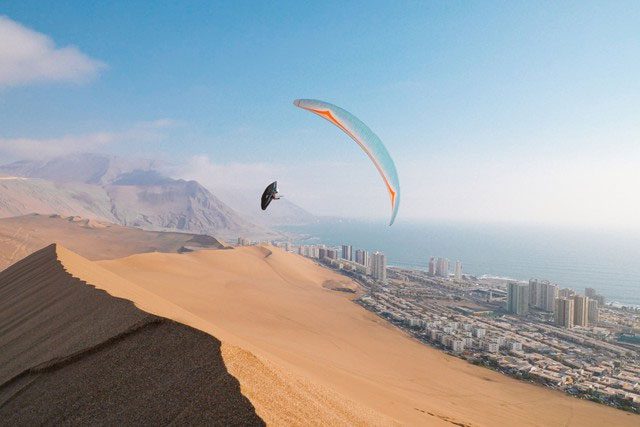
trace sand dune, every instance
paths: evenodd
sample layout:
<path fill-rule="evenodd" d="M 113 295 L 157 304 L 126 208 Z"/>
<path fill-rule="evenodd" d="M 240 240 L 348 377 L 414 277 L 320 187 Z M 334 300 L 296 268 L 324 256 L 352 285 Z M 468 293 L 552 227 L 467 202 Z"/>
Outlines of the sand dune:
<path fill-rule="evenodd" d="M 247 351 L 214 338 L 217 328 L 197 316 L 78 255 L 58 245 L 51 245 L 15 264 L 0 274 L 0 355 L 0 418 L 7 423 L 29 424 L 75 422 L 166 424 L 170 422 L 207 424 L 254 425 L 267 421 L 271 424 L 306 425 L 391 424 L 390 420 L 330 390 L 287 372 Z M 235 378 L 242 376 L 242 384 Z"/>
<path fill-rule="evenodd" d="M 0 219 L 0 271 L 31 253 L 48 245 L 52 242 L 58 242 L 72 250 L 90 259 L 105 259 L 118 258 L 138 253 L 149 252 L 177 252 L 182 248 L 202 247 L 219 248 L 224 245 L 212 237 L 184 233 L 144 231 L 80 217 L 71 217 L 65 218 L 55 215 L 31 215 Z"/>
<path fill-rule="evenodd" d="M 261 365 L 275 370 L 281 382 L 299 392 L 298 407 L 293 404 L 275 408 L 295 420 L 296 412 L 314 400 L 312 392 L 290 384 L 309 384 L 318 388 L 330 403 L 318 405 L 317 414 L 333 410 L 331 406 L 343 399 L 350 403 L 336 412 L 362 418 L 366 416 L 371 423 L 493 425 L 637 425 L 639 417 L 615 409 L 568 397 L 562 393 L 520 382 L 449 356 L 420 344 L 350 301 L 352 294 L 325 289 L 326 281 L 345 282 L 344 277 L 320 267 L 308 260 L 273 248 L 247 247 L 229 251 L 202 251 L 180 256 L 172 254 L 143 254 L 115 260 L 98 262 L 101 266 L 195 315 L 212 327 L 211 333 L 233 348 L 242 348 L 248 358 L 255 357 L 262 361 Z M 263 419 L 269 422 L 274 405 L 267 402 L 273 381 L 263 380 L 269 375 L 244 372 L 245 363 L 230 362 L 239 358 L 230 355 L 227 365 Z"/>
<path fill-rule="evenodd" d="M 259 416 L 270 424 L 325 425 L 368 424 L 389 424 L 393 421 L 325 387 L 322 387 L 264 360 L 236 345 L 250 346 L 248 342 L 239 337 L 227 332 L 225 336 L 230 342 L 222 342 L 221 351 L 227 368 L 232 375 L 242 379 L 241 384 L 243 394 L 250 396 Z M 136 306 L 146 312 L 173 319 L 215 336 L 221 332 L 221 328 L 176 304 L 58 245 L 56 251 L 57 257 L 67 272 L 72 276 L 83 280 L 115 297 L 134 301 Z M 263 248 L 255 248 L 259 260 L 271 254 L 270 250 Z M 192 364 L 191 358 L 184 361 Z"/>
<path fill-rule="evenodd" d="M 515 380 L 446 355 L 422 345 L 350 301 L 356 294 L 340 290 L 356 286 L 349 280 L 306 259 L 269 247 L 247 247 L 225 251 L 207 250 L 185 254 L 148 253 L 95 263 L 59 245 L 45 248 L 0 273 L 0 419 L 10 424 L 73 423 L 194 423 L 308 425 L 637 425 L 639 417 Z"/>
<path fill-rule="evenodd" d="M 73 277 L 66 270 L 65 262 L 79 261 L 78 267 L 100 275 L 100 268 L 92 269 L 89 262 L 59 247 L 52 245 L 39 251 L 0 273 L 0 419 L 4 425 L 76 424 L 170 424 L 263 425 L 252 404 L 241 392 L 239 383 L 228 371 L 222 358 L 220 341 L 210 335 L 172 320 L 150 314 L 137 308 L 128 300 L 116 298 Z M 156 297 L 150 299 L 157 304 L 162 302 Z"/>

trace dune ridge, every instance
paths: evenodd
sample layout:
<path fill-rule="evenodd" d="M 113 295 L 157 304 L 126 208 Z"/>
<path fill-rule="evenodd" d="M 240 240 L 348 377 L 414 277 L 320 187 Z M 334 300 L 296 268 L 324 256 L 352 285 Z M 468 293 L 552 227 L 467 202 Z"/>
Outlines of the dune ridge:
<path fill-rule="evenodd" d="M 157 414 L 129 415 L 134 418 L 105 418 L 110 420 L 147 422 L 151 420 L 192 421 L 230 420 L 243 419 L 250 424 L 261 423 L 297 425 L 349 425 L 358 424 L 389 425 L 390 420 L 331 391 L 295 376 L 235 345 L 230 345 L 215 338 L 217 328 L 185 310 L 59 245 L 51 245 L 24 259 L 0 274 L 0 297 L 6 297 L 6 307 L 20 299 L 20 303 L 0 321 L 2 359 L 13 360 L 17 365 L 12 368 L 9 362 L 0 373 L 0 416 L 8 415 L 7 421 L 40 422 L 46 418 L 58 421 L 73 417 L 85 420 L 82 405 L 95 406 L 92 400 L 104 397 L 90 394 L 82 398 L 69 389 L 69 377 L 94 375 L 117 389 L 124 378 L 109 376 L 99 365 L 113 366 L 114 362 L 107 359 L 107 355 L 122 360 L 122 347 L 128 348 L 127 359 L 142 347 L 147 358 L 140 379 L 159 381 L 168 381 L 160 375 L 154 379 L 155 369 L 166 370 L 166 354 L 175 356 L 174 363 L 200 366 L 207 363 L 201 350 L 195 356 L 179 352 L 186 345 L 175 337 L 188 331 L 197 335 L 196 343 L 203 342 L 215 348 L 216 354 L 207 356 L 217 362 L 208 371 L 223 371 L 224 383 L 233 390 L 231 402 L 238 407 L 223 404 L 215 399 L 206 400 L 199 394 L 183 397 L 204 406 L 180 403 L 205 414 L 198 417 L 188 411 L 179 418 L 170 418 L 162 408 L 155 407 Z M 41 329 L 33 326 L 51 322 L 62 310 L 70 314 L 73 320 Z M 49 401 L 37 402 L 36 391 L 43 393 L 51 387 L 59 391 Z M 58 298 L 60 294 L 65 294 L 55 306 L 41 311 L 48 297 Z M 91 327 L 79 333 L 69 323 L 90 323 Z M 149 355 L 149 337 L 158 336 L 154 343 L 157 350 Z M 214 386 L 219 386 L 219 372 L 209 379 Z M 83 309 L 68 311 L 64 305 L 78 306 L 80 300 Z M 101 411 L 115 411 L 122 417 L 123 410 L 107 407 Z M 128 400 L 144 405 L 136 396 L 127 396 Z M 99 304 L 86 295 L 101 295 Z M 51 342 L 63 342 L 63 346 L 56 349 Z M 207 381 L 206 370 L 197 380 Z M 179 370 L 175 375 L 190 375 Z M 114 304 L 122 310 L 114 313 Z M 162 389 L 164 399 L 170 398 Z M 79 386 L 71 380 L 72 388 Z M 160 352 L 165 356 L 155 359 Z M 211 392 L 210 387 L 199 386 Z M 80 404 L 80 414 L 75 413 Z"/>
<path fill-rule="evenodd" d="M 391 424 L 392 420 L 364 406 L 356 404 L 345 397 L 327 388 L 312 383 L 292 374 L 286 370 L 269 363 L 241 347 L 252 347 L 250 343 L 231 333 L 223 327 L 206 321 L 181 307 L 165 299 L 58 245 L 56 251 L 58 259 L 69 274 L 107 292 L 113 296 L 133 301 L 137 307 L 146 312 L 160 316 L 167 317 L 215 336 L 224 336 L 221 346 L 222 355 L 229 372 L 239 380 L 243 394 L 249 397 L 260 417 L 270 424 L 321 425 L 346 425 L 356 423 L 360 424 L 383 425 Z M 268 258 L 272 253 L 269 249 L 258 247 L 254 250 L 258 259 Z M 225 340 L 230 340 L 235 344 L 230 344 Z"/>
<path fill-rule="evenodd" d="M 79 217 L 64 217 L 57 215 L 45 215 L 31 214 L 18 217 L 0 218 L 0 270 L 53 242 L 57 242 L 71 250 L 91 260 L 119 258 L 137 253 L 152 252 L 178 252 L 200 248 L 219 249 L 226 247 L 225 243 L 210 236 L 171 232 L 158 232 L 136 229 Z"/>
<path fill-rule="evenodd" d="M 423 345 L 351 301 L 356 295 L 336 289 L 353 286 L 350 280 L 307 259 L 272 247 L 244 247 L 229 251 L 200 251 L 181 256 L 163 253 L 133 255 L 120 259 L 97 262 L 103 267 L 172 302 L 216 327 L 216 336 L 224 342 L 240 347 L 279 371 L 292 374 L 296 378 L 330 392 L 376 415 L 380 423 L 463 425 L 636 425 L 638 416 L 590 402 L 569 397 L 559 392 L 519 381 L 484 368 L 478 367 Z M 230 369 L 242 384 L 244 394 L 250 398 L 261 416 L 260 401 L 270 391 L 251 384 L 252 378 L 243 376 L 241 363 L 238 370 L 229 362 Z M 289 385 L 297 384 L 282 376 Z M 327 281 L 333 284 L 328 290 Z"/>
<path fill-rule="evenodd" d="M 637 416 L 524 383 L 456 359 L 418 343 L 351 301 L 357 294 L 341 291 L 358 287 L 347 278 L 303 258 L 272 247 L 246 247 L 228 251 L 206 250 L 183 254 L 145 253 L 95 263 L 59 245 L 51 245 L 0 272 L 0 418 L 14 424 L 77 422 L 200 423 L 294 425 L 514 425 L 637 425 Z"/>
<path fill-rule="evenodd" d="M 0 273 L 0 419 L 7 424 L 100 423 L 105 424 L 140 423 L 152 424 L 183 423 L 214 423 L 234 425 L 264 425 L 251 403 L 241 392 L 239 383 L 227 370 L 221 354 L 221 343 L 215 337 L 167 318 L 156 316 L 136 308 L 130 300 L 114 297 L 70 275 L 62 264 L 71 257 L 70 252 L 51 244 Z"/>

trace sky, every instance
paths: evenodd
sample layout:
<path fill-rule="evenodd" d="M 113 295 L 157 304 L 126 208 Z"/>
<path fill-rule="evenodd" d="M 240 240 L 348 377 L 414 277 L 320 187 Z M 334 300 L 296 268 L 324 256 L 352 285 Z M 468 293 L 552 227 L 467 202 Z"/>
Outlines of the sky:
<path fill-rule="evenodd" d="M 436 221 L 532 223 L 598 228 L 640 228 L 640 2 L 407 1 L 327 2 L 123 2 L 59 1 L 50 4 L 21 0 L 0 3 L 0 163 L 21 159 L 40 159 L 81 151 L 160 159 L 174 176 L 198 180 L 212 188 L 226 187 L 259 194 L 269 181 L 278 179 L 281 193 L 314 214 L 388 220 L 390 207 L 384 184 L 363 151 L 336 128 L 291 104 L 295 98 L 317 98 L 342 106 L 367 123 L 384 142 L 395 161 L 400 179 L 402 198 L 397 221 Z"/>

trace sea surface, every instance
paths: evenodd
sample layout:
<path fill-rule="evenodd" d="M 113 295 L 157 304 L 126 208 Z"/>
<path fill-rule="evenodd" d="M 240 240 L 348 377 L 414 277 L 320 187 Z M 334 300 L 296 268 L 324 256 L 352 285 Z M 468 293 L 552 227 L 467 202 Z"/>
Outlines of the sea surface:
<path fill-rule="evenodd" d="M 620 304 L 640 307 L 640 232 L 606 231 L 592 231 L 536 226 L 447 224 L 398 222 L 391 227 L 381 222 L 364 222 L 344 220 L 333 220 L 311 225 L 282 227 L 283 230 L 303 235 L 294 243 L 311 244 L 323 243 L 329 245 L 351 244 L 356 249 L 379 250 L 387 255 L 389 265 L 427 269 L 429 256 L 439 256 L 448 258 L 453 266 L 456 260 L 462 261 L 464 274 L 506 277 L 518 280 L 527 280 L 531 278 L 547 279 L 563 287 L 570 287 L 583 294 L 585 287 L 593 287 L 609 301 Z"/>

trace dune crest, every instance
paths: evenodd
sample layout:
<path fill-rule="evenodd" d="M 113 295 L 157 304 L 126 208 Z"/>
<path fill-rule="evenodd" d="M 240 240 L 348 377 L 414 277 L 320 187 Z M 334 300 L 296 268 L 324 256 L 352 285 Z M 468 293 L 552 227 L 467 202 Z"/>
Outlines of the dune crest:
<path fill-rule="evenodd" d="M 6 267 L 53 242 L 58 242 L 72 251 L 92 260 L 99 260 L 119 258 L 136 253 L 155 252 L 174 252 L 195 251 L 203 248 L 214 249 L 221 249 L 228 246 L 223 242 L 210 236 L 170 232 L 153 232 L 111 224 L 80 217 L 63 217 L 59 215 L 47 215 L 32 214 L 23 216 L 8 218 L 0 218 L 0 271 Z"/>
<path fill-rule="evenodd" d="M 572 425 L 595 424 L 636 425 L 637 416 L 527 384 L 469 364 L 422 345 L 352 302 L 355 283 L 308 260 L 272 247 L 245 247 L 230 251 L 206 250 L 182 254 L 146 253 L 108 261 L 93 262 L 59 245 L 52 245 L 33 254 L 0 273 L 0 417 L 9 423 L 36 424 L 45 419 L 60 423 L 70 417 L 89 423 L 99 414 L 111 422 L 168 423 L 202 423 L 217 419 L 221 424 L 332 425 L 513 425 Z M 149 406 L 145 391 L 151 378 L 154 403 Z M 100 387 L 87 386 L 86 378 L 95 378 Z"/>
<path fill-rule="evenodd" d="M 252 347 L 249 343 L 229 332 L 223 327 L 208 322 L 179 306 L 155 294 L 68 250 L 60 245 L 55 245 L 56 257 L 69 274 L 107 292 L 112 296 L 132 301 L 137 307 L 146 312 L 172 319 L 208 333 L 216 337 L 224 336 L 221 346 L 222 355 L 228 370 L 240 381 L 242 391 L 252 402 L 261 418 L 269 423 L 282 424 L 309 424 L 311 419 L 317 425 L 373 424 L 378 425 L 392 423 L 390 419 L 350 400 L 334 391 L 311 383 L 275 365 L 266 363 L 263 359 L 236 345 L 230 344 L 225 340 L 231 340 L 235 343 Z M 266 247 L 254 247 L 246 249 L 251 255 L 261 261 L 267 258 L 273 253 Z"/>
<path fill-rule="evenodd" d="M 26 258 L 0 273 L 0 420 L 6 425 L 79 424 L 178 424 L 265 425 L 251 403 L 241 392 L 239 382 L 228 371 L 222 356 L 221 342 L 211 335 L 169 319 L 138 310 L 130 300 L 115 297 L 72 276 L 63 267 L 63 263 L 85 262 L 59 246 L 50 245 Z"/>
<path fill-rule="evenodd" d="M 57 351 L 47 347 L 29 350 L 30 358 L 21 357 L 20 350 L 6 354 L 19 365 L 4 377 L 0 376 L 0 415 L 4 411 L 17 410 L 15 416 L 7 419 L 39 421 L 37 414 L 29 414 L 19 410 L 18 404 L 22 405 L 33 395 L 26 395 L 22 401 L 13 399 L 26 384 L 37 378 L 60 375 L 54 381 L 68 381 L 65 376 L 85 372 L 88 361 L 98 358 L 108 366 L 105 354 L 113 355 L 114 348 L 126 347 L 135 354 L 137 342 L 157 338 L 153 345 L 159 348 L 149 356 L 146 343 L 142 350 L 151 358 L 145 361 L 152 372 L 157 362 L 161 369 L 167 362 L 161 357 L 156 361 L 154 355 L 164 352 L 165 340 L 169 354 L 185 344 L 173 336 L 176 329 L 191 327 L 190 331 L 203 331 L 210 337 L 219 360 L 211 369 L 224 369 L 231 385 L 238 383 L 237 402 L 238 408 L 227 408 L 229 419 L 235 419 L 234 411 L 244 412 L 243 399 L 249 398 L 249 414 L 256 413 L 258 419 L 272 424 L 343 425 L 361 424 L 390 425 L 391 420 L 328 389 L 313 384 L 235 345 L 219 341 L 215 336 L 221 329 L 167 300 L 55 243 L 35 253 L 0 274 L 0 295 L 20 290 L 13 283 L 29 271 L 36 271 L 35 275 L 27 278 L 37 285 L 39 281 L 52 281 L 50 286 L 33 292 L 42 299 L 54 293 L 73 294 L 99 294 L 102 300 L 99 306 L 93 306 L 83 319 L 93 325 L 78 335 L 63 324 L 54 330 L 45 330 L 31 340 L 35 342 L 60 339 L 60 335 L 72 335 L 71 344 Z M 204 362 L 196 356 L 186 354 L 176 357 L 180 365 L 191 372 Z M 59 416 L 63 417 L 72 407 L 62 387 L 56 398 Z M 125 306 L 124 313 L 112 313 L 110 306 L 114 303 Z M 54 317 L 66 309 L 62 304 L 51 309 L 50 316 Z M 228 332 L 221 332 L 226 338 L 233 338 L 235 343 L 243 341 Z M 253 255 L 262 259 L 266 253 L 257 249 Z M 53 270 L 57 271 L 53 279 L 46 276 Z M 108 383 L 118 378 L 102 378 Z M 211 412 L 213 408 L 196 408 Z M 10 318 L 8 323 L 14 324 L 16 319 Z M 42 387 L 51 382 L 42 381 Z M 29 300 L 22 304 L 29 307 Z M 197 342 L 204 341 L 199 335 Z M 210 403 L 219 405 L 214 399 Z M 136 418 L 143 422 L 147 418 Z"/>
<path fill-rule="evenodd" d="M 243 391 L 266 421 L 270 412 L 282 410 L 270 395 L 270 386 L 280 380 L 264 380 L 271 377 L 268 369 L 277 368 L 282 384 L 278 391 L 289 389 L 303 393 L 305 383 L 313 386 L 296 400 L 295 411 L 307 410 L 313 413 L 314 402 L 324 402 L 314 407 L 326 408 L 340 401 L 350 402 L 332 409 L 334 414 L 352 407 L 368 409 L 353 411 L 360 416 L 374 413 L 372 423 L 396 423 L 414 425 L 513 425 L 514 421 L 520 425 L 586 425 L 598 424 L 635 425 L 637 416 L 513 379 L 487 369 L 475 366 L 419 343 L 394 327 L 351 301 L 358 294 L 345 291 L 356 287 L 350 280 L 309 260 L 273 247 L 240 247 L 232 251 L 202 251 L 181 255 L 162 253 L 132 255 L 125 258 L 98 262 L 100 266 L 173 303 L 215 326 L 217 337 L 224 342 L 238 346 L 262 361 L 266 371 L 242 369 L 252 364 L 228 362 L 229 369 L 240 381 Z M 297 423 L 294 412 L 290 418 L 275 418 L 275 424 Z M 314 397 L 314 389 L 321 390 L 331 404 Z M 334 418 L 327 418 L 329 424 L 336 422 Z M 244 360 L 242 352 L 235 355 Z"/>

